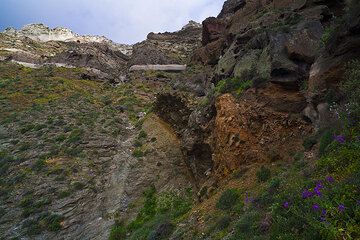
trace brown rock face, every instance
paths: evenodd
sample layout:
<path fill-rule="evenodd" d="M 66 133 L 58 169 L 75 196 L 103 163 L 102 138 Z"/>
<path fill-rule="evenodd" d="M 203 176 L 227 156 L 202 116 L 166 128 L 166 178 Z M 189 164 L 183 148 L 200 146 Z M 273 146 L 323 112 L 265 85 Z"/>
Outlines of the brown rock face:
<path fill-rule="evenodd" d="M 353 15 L 351 19 L 349 20 L 347 25 L 342 26 L 341 30 L 329 40 L 329 43 L 322 53 L 320 57 L 317 58 L 315 62 L 311 67 L 309 81 L 308 96 L 310 103 L 315 107 L 322 102 L 324 102 L 324 97 L 328 88 L 336 89 L 339 84 L 343 79 L 346 64 L 353 59 L 358 59 L 360 55 L 360 30 L 360 13 Z"/>
<path fill-rule="evenodd" d="M 193 53 L 193 51 L 199 47 L 201 40 L 201 35 L 202 29 L 195 24 L 187 25 L 181 30 L 176 32 L 154 33 L 149 33 L 146 40 L 142 42 L 138 43 L 133 46 L 133 53 L 131 57 L 128 66 L 136 65 L 157 64 L 186 64 Z"/>
<path fill-rule="evenodd" d="M 245 0 L 226 0 L 224 4 L 222 10 L 218 16 L 218 18 L 223 18 L 228 17 L 235 13 L 238 10 L 242 8 L 246 4 Z"/>
<path fill-rule="evenodd" d="M 249 165 L 267 163 L 280 160 L 290 160 L 289 152 L 301 149 L 302 139 L 312 129 L 303 120 L 288 113 L 284 112 L 275 111 L 257 98 L 254 94 L 246 93 L 247 97 L 239 101 L 229 94 L 224 95 L 218 98 L 216 102 L 217 115 L 215 119 L 215 126 L 213 135 L 214 139 L 214 167 L 215 171 L 218 176 L 225 176 L 236 170 L 240 170 Z M 274 91 L 272 88 L 268 91 Z"/>
<path fill-rule="evenodd" d="M 203 21 L 202 43 L 204 47 L 207 44 L 217 40 L 224 35 L 226 28 L 226 21 L 212 17 L 210 17 Z"/>
<path fill-rule="evenodd" d="M 222 53 L 225 44 L 225 40 L 222 38 L 216 41 L 212 42 L 201 48 L 197 49 L 194 53 L 192 57 L 192 61 L 199 62 L 200 62 L 206 65 L 216 65 Z"/>

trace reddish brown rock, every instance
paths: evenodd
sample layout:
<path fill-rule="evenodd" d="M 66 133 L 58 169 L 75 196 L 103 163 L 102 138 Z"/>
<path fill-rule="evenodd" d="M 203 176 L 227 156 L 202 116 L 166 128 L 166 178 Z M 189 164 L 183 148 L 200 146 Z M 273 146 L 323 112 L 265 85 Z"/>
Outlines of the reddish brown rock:
<path fill-rule="evenodd" d="M 302 138 L 311 131 L 311 127 L 300 118 L 285 112 L 276 111 L 260 99 L 264 99 L 248 91 L 242 100 L 238 102 L 231 94 L 226 94 L 218 98 L 216 102 L 216 112 L 215 125 L 213 135 L 213 147 L 214 171 L 219 176 L 226 176 L 233 171 L 241 169 L 246 166 L 267 163 L 274 160 L 270 152 L 278 153 L 276 161 L 290 160 L 289 152 L 293 151 L 295 152 L 302 148 Z M 277 96 L 276 89 L 268 89 L 267 95 Z M 297 98 L 295 93 L 292 98 Z"/>
<path fill-rule="evenodd" d="M 200 62 L 206 65 L 215 65 L 217 64 L 219 59 L 222 54 L 223 49 L 225 44 L 225 40 L 222 38 L 214 42 L 212 42 L 200 48 L 195 51 L 192 57 L 192 61 L 196 62 Z"/>
<path fill-rule="evenodd" d="M 226 25 L 227 25 L 225 20 L 219 19 L 212 17 L 210 17 L 203 21 L 202 43 L 204 46 L 219 39 L 220 38 L 224 35 L 226 29 Z"/>

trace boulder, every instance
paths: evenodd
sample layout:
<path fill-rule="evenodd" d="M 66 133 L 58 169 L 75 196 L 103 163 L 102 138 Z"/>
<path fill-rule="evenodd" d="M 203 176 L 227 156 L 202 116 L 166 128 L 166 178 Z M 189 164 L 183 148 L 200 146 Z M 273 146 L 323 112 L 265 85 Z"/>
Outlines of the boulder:
<path fill-rule="evenodd" d="M 192 56 L 192 61 L 195 62 L 200 62 L 206 65 L 216 65 L 218 62 L 221 56 L 223 49 L 225 45 L 225 40 L 222 38 L 210 43 L 196 50 Z"/>
<path fill-rule="evenodd" d="M 285 43 L 285 47 L 288 55 L 290 59 L 295 60 L 302 61 L 307 63 L 312 64 L 319 55 L 321 47 L 321 40 L 322 34 L 324 30 L 320 22 L 318 21 L 311 21 L 305 22 L 300 24 L 287 40 Z"/>
<path fill-rule="evenodd" d="M 203 23 L 202 42 L 203 46 L 215 41 L 222 37 L 225 32 L 227 23 L 223 19 L 219 19 L 214 17 L 211 17 L 204 20 Z"/>

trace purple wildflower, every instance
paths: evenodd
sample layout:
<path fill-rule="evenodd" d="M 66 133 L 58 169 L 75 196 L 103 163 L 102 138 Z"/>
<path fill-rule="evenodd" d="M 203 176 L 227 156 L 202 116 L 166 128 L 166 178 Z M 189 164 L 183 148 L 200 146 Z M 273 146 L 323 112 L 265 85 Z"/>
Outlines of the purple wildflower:
<path fill-rule="evenodd" d="M 284 202 L 283 205 L 284 208 L 287 209 L 289 208 L 289 202 Z"/>
<path fill-rule="evenodd" d="M 245 200 L 245 204 L 246 206 L 249 202 L 249 197 L 247 191 L 245 195 L 245 199 L 244 202 Z"/>
<path fill-rule="evenodd" d="M 306 189 L 306 191 L 305 189 L 302 193 L 302 198 L 304 199 L 311 198 L 314 194 L 314 193 Z"/>
<path fill-rule="evenodd" d="M 334 135 L 334 140 L 341 144 L 343 144 L 347 141 L 346 140 L 345 136 L 341 135 L 336 135 L 335 137 Z"/>
<path fill-rule="evenodd" d="M 317 181 L 316 186 L 316 188 L 321 189 L 325 188 L 324 187 L 322 184 L 322 183 L 321 179 L 320 181 Z"/>
<path fill-rule="evenodd" d="M 314 193 L 318 196 L 322 196 L 321 189 L 319 186 L 316 186 L 314 189 Z"/>
<path fill-rule="evenodd" d="M 314 211 L 318 211 L 320 208 L 321 207 L 317 204 L 313 204 L 312 207 L 312 208 Z"/>
<path fill-rule="evenodd" d="M 327 215 L 327 210 L 326 209 L 322 209 L 321 216 L 324 217 Z"/>
<path fill-rule="evenodd" d="M 326 179 L 327 182 L 332 183 L 336 180 L 331 176 L 327 176 Z"/>
<path fill-rule="evenodd" d="M 345 210 L 345 205 L 344 204 L 340 204 L 338 207 L 338 209 L 340 212 L 344 212 Z"/>

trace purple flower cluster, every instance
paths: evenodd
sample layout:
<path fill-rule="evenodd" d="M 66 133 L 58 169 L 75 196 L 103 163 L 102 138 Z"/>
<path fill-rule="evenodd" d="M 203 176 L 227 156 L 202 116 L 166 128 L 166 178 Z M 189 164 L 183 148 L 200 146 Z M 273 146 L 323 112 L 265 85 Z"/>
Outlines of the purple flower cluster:
<path fill-rule="evenodd" d="M 345 136 L 341 135 L 335 135 L 334 138 L 335 141 L 341 144 L 343 144 L 347 141 L 346 140 Z"/>
<path fill-rule="evenodd" d="M 316 211 L 320 210 L 320 206 L 317 204 L 313 204 L 312 207 L 313 210 Z"/>
<path fill-rule="evenodd" d="M 332 183 L 336 180 L 331 176 L 327 176 L 326 179 L 327 182 Z"/>
<path fill-rule="evenodd" d="M 345 205 L 344 204 L 340 204 L 338 207 L 338 209 L 340 212 L 344 212 L 345 210 Z"/>
<path fill-rule="evenodd" d="M 253 198 L 246 192 L 245 194 L 244 205 L 247 206 L 251 204 L 252 203 L 254 203 L 254 198 Z"/>
<path fill-rule="evenodd" d="M 314 191 L 308 190 L 310 189 L 305 189 L 302 193 L 302 198 L 305 199 L 310 198 L 314 196 L 318 196 L 320 197 L 322 196 L 322 192 L 321 191 L 325 188 L 322 180 L 318 181 L 317 181 L 316 185 L 313 190 Z M 330 184 L 334 182 L 335 180 L 332 176 L 328 176 L 325 178 L 326 182 L 330 183 Z"/>
<path fill-rule="evenodd" d="M 304 199 L 310 198 L 315 195 L 314 194 L 312 191 L 306 189 L 306 190 L 303 191 L 302 196 L 303 200 Z"/>

